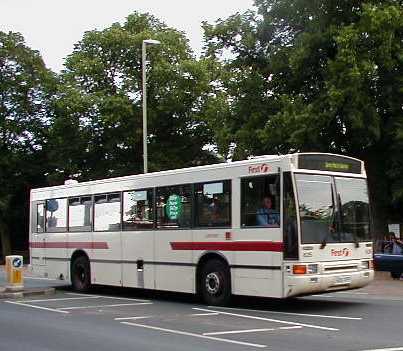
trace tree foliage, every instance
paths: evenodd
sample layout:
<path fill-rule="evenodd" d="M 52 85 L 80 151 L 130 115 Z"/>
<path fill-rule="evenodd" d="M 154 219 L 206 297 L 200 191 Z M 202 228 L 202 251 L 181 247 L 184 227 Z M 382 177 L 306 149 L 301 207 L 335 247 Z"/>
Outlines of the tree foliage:
<path fill-rule="evenodd" d="M 72 54 L 68 56 L 61 78 L 62 84 L 60 88 L 56 115 L 51 132 L 53 136 L 49 145 L 50 161 L 59 172 L 52 175 L 52 179 L 73 177 L 82 180 L 138 173 L 142 171 L 142 122 L 141 89 L 142 85 L 141 56 L 142 41 L 149 38 L 158 39 L 162 44 L 158 47 L 147 47 L 148 67 L 147 83 L 149 162 L 149 170 L 159 170 L 215 162 L 217 158 L 207 151 L 202 150 L 204 146 L 212 142 L 212 136 L 206 127 L 206 123 L 200 117 L 202 95 L 207 93 L 209 86 L 209 75 L 205 62 L 195 60 L 183 33 L 168 27 L 150 15 L 134 13 L 128 17 L 124 24 L 116 23 L 100 32 L 96 30 L 85 33 L 83 39 L 76 45 Z M 65 138 L 65 133 L 69 134 L 70 138 Z"/>
<path fill-rule="evenodd" d="M 0 32 L 0 235 L 1 243 L 4 253 L 9 253 L 11 244 L 9 234 L 14 232 L 16 241 L 28 229 L 27 212 L 30 185 L 35 184 L 40 184 L 43 173 L 43 148 L 47 138 L 46 133 L 49 123 L 50 102 L 55 85 L 55 77 L 45 66 L 38 52 L 30 49 L 25 44 L 21 34 Z"/>
<path fill-rule="evenodd" d="M 216 139 L 222 142 L 221 149 L 226 149 L 231 143 L 236 144 L 235 158 L 264 153 L 303 151 L 319 151 L 346 154 L 366 160 L 371 193 L 377 220 L 376 227 L 379 233 L 386 230 L 385 223 L 390 213 L 402 206 L 401 158 L 402 96 L 402 33 L 403 27 L 402 4 L 397 1 L 361 1 L 255 0 L 256 10 L 231 16 L 214 24 L 204 24 L 206 43 L 206 55 L 221 62 L 221 75 L 218 80 L 228 103 L 222 124 L 226 125 L 225 139 L 219 134 Z M 218 116 L 213 113 L 207 117 L 215 123 Z"/>

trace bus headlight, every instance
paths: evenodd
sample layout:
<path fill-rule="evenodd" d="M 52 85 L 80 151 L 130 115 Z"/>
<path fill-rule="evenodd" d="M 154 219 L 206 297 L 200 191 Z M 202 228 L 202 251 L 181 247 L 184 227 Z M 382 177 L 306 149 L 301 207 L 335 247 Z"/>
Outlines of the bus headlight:
<path fill-rule="evenodd" d="M 362 261 L 361 264 L 361 269 L 365 270 L 372 269 L 373 269 L 373 261 L 371 260 L 367 261 Z"/>
<path fill-rule="evenodd" d="M 309 264 L 307 267 L 307 273 L 310 274 L 317 274 L 318 272 L 318 265 L 316 264 Z"/>

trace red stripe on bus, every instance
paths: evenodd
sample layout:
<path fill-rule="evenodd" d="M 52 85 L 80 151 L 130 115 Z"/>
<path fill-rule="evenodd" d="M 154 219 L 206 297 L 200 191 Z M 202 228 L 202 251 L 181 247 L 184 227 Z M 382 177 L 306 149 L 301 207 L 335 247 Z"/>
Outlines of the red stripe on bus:
<path fill-rule="evenodd" d="M 252 241 L 240 241 L 238 242 L 171 242 L 170 245 L 173 250 L 203 250 L 226 251 L 262 251 L 283 252 L 283 242 Z"/>
<path fill-rule="evenodd" d="M 69 249 L 73 248 L 92 249 L 108 249 L 109 247 L 107 242 L 30 242 L 29 244 L 30 248 L 69 248 Z"/>

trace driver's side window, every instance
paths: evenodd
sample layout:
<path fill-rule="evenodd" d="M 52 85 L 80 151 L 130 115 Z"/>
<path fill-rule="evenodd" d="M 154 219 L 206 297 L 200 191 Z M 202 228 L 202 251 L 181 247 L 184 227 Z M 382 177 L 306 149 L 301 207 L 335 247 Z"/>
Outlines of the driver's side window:
<path fill-rule="evenodd" d="M 259 176 L 244 178 L 241 181 L 241 227 L 280 227 L 280 180 L 279 175 L 275 175 Z"/>

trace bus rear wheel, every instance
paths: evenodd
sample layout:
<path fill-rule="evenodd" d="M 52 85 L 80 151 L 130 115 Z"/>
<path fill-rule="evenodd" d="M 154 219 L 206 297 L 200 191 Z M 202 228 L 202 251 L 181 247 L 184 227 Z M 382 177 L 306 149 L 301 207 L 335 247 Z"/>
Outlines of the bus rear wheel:
<path fill-rule="evenodd" d="M 231 297 L 231 287 L 230 274 L 229 267 L 224 263 L 221 260 L 214 259 L 210 260 L 203 266 L 199 282 L 199 292 L 203 301 L 209 305 L 227 305 Z"/>
<path fill-rule="evenodd" d="M 84 256 L 79 256 L 72 262 L 71 269 L 71 279 L 72 285 L 74 290 L 81 292 L 85 292 L 89 290 L 91 286 L 91 281 L 90 264 L 88 259 Z"/>

